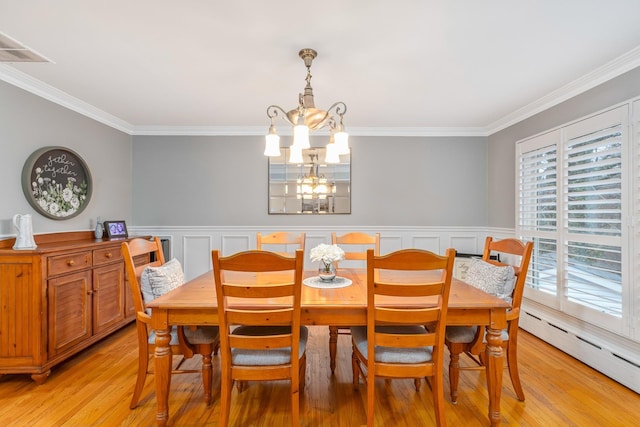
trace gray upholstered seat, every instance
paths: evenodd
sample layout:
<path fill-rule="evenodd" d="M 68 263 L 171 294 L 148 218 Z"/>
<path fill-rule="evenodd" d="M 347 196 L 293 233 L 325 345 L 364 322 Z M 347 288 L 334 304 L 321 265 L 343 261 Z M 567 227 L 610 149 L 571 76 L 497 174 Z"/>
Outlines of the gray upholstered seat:
<path fill-rule="evenodd" d="M 425 347 L 413 347 L 409 348 L 389 347 L 376 346 L 374 350 L 375 358 L 375 362 L 390 363 L 401 363 L 411 364 L 428 362 L 432 360 L 432 353 L 433 347 L 429 346 Z M 367 328 L 363 326 L 350 327 L 353 341 L 360 353 L 368 357 L 367 344 L 368 346 L 367 335 Z M 421 326 L 412 325 L 408 326 L 377 326 L 376 332 L 403 334 L 427 334 L 425 328 Z"/>
<path fill-rule="evenodd" d="M 291 363 L 291 347 L 284 348 L 276 348 L 269 350 L 255 350 L 231 348 L 232 361 L 233 365 L 253 366 L 260 366 L 277 365 Z M 240 326 L 234 329 L 233 334 L 241 335 L 256 336 L 288 334 L 290 330 L 290 327 L 263 326 Z M 298 356 L 300 359 L 305 352 L 308 339 L 308 329 L 304 326 L 300 328 L 300 340 Z"/>
<path fill-rule="evenodd" d="M 471 343 L 474 339 L 478 330 L 478 326 L 449 326 L 446 328 L 445 339 L 448 341 L 454 343 Z M 508 330 L 504 329 L 502 332 L 501 337 L 503 341 L 507 341 L 509 337 Z"/>

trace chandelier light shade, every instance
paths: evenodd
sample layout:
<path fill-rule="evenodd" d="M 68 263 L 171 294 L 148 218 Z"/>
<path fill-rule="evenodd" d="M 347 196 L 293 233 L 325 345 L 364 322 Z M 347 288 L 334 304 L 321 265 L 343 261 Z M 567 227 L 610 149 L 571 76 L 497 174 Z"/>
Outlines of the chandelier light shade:
<path fill-rule="evenodd" d="M 266 156 L 280 156 L 281 152 L 280 151 L 280 144 L 279 146 L 280 138 L 276 132 L 275 127 L 272 119 L 272 123 L 269 129 L 269 133 L 266 136 L 266 142 L 264 154 Z"/>
<path fill-rule="evenodd" d="M 294 138 L 292 144 L 302 149 L 306 149 L 310 148 L 309 131 L 309 127 L 303 124 L 297 124 L 293 129 Z"/>
<path fill-rule="evenodd" d="M 289 163 L 294 164 L 299 164 L 303 163 L 302 148 L 299 147 L 294 144 L 290 148 L 290 152 Z"/>
<path fill-rule="evenodd" d="M 326 147 L 325 163 L 332 164 L 336 163 L 340 163 L 340 159 L 337 145 L 334 143 L 329 143 Z"/>
<path fill-rule="evenodd" d="M 283 119 L 293 127 L 293 143 L 291 147 L 291 158 L 295 157 L 293 152 L 310 148 L 309 133 L 329 126 L 331 136 L 327 149 L 327 156 L 331 161 L 325 160 L 329 163 L 339 163 L 339 154 L 349 154 L 348 135 L 344 130 L 343 117 L 347 110 L 346 104 L 341 101 L 336 102 L 325 111 L 315 107 L 313 91 L 310 83 L 311 77 L 310 68 L 313 60 L 318 55 L 314 49 L 301 49 L 299 55 L 307 68 L 306 83 L 303 93 L 299 93 L 298 106 L 287 112 L 281 107 L 277 105 L 270 105 L 267 109 L 267 115 L 271 121 L 269 132 L 266 136 L 266 142 L 264 154 L 268 156 L 280 156 L 279 138 L 275 130 L 274 121 L 278 115 L 282 115 Z M 302 157 L 300 153 L 299 161 L 295 163 L 302 163 Z M 333 144 L 335 137 L 335 144 L 332 148 L 328 147 Z M 299 159 L 296 153 L 295 158 Z"/>

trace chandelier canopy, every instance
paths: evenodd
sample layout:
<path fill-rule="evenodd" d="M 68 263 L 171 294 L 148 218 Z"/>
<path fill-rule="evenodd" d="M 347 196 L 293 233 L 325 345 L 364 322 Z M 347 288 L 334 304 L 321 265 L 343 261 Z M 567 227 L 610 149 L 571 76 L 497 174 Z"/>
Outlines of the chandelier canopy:
<path fill-rule="evenodd" d="M 276 132 L 274 121 L 280 112 L 284 120 L 293 126 L 293 143 L 290 148 L 290 163 L 302 163 L 302 149 L 310 148 L 309 133 L 322 128 L 328 125 L 330 132 L 329 142 L 326 147 L 325 163 L 340 163 L 339 154 L 349 154 L 348 135 L 344 130 L 343 117 L 347 110 L 346 104 L 341 101 L 336 102 L 325 111 L 315 107 L 313 91 L 310 81 L 312 76 L 310 70 L 313 59 L 318 55 L 314 49 L 301 49 L 299 55 L 307 68 L 305 92 L 299 94 L 298 106 L 287 112 L 281 107 L 277 105 L 270 105 L 267 109 L 267 115 L 271 121 L 269 132 L 266 136 L 266 144 L 264 154 L 268 156 L 280 156 L 279 137 Z"/>

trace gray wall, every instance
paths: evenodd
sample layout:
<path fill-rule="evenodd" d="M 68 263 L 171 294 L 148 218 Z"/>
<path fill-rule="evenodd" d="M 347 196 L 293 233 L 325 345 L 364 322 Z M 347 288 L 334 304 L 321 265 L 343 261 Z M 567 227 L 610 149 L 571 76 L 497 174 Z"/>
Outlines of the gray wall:
<path fill-rule="evenodd" d="M 267 214 L 267 159 L 262 155 L 263 141 L 262 137 L 164 137 L 130 136 L 4 82 L 0 82 L 0 152 L 3 158 L 0 173 L 0 235 L 14 235 L 11 219 L 15 213 L 32 213 L 35 233 L 90 229 L 98 215 L 105 219 L 124 219 L 134 226 L 205 226 L 209 225 L 288 226 L 325 225 L 462 226 L 515 227 L 515 142 L 519 140 L 631 98 L 640 95 L 640 67 L 486 138 L 444 137 L 352 137 L 352 214 L 329 216 L 287 216 Z M 39 148 L 54 145 L 68 147 L 81 155 L 91 170 L 94 186 L 92 200 L 83 213 L 73 219 L 56 221 L 36 214 L 23 195 L 20 179 L 23 165 L 30 154 Z M 314 137 L 311 142 L 321 146 L 326 138 Z"/>
<path fill-rule="evenodd" d="M 14 214 L 32 214 L 35 234 L 59 231 L 84 230 L 93 228 L 97 215 L 105 219 L 117 219 L 132 220 L 131 173 L 131 137 L 121 132 L 4 82 L 0 81 L 0 153 L 1 158 L 0 175 L 0 235 L 15 235 L 11 220 Z M 26 160 L 35 150 L 47 146 L 63 146 L 76 152 L 84 159 L 92 174 L 94 188 L 90 203 L 80 215 L 66 220 L 53 220 L 36 213 L 23 194 L 21 180 L 22 169 Z"/>
<path fill-rule="evenodd" d="M 267 158 L 263 156 L 264 138 L 259 136 L 230 137 L 216 136 L 187 137 L 183 136 L 135 136 L 133 140 L 134 224 L 153 226 L 223 226 L 228 225 L 263 226 L 366 225 L 423 226 L 487 226 L 487 139 L 483 137 L 351 137 L 352 155 L 352 213 L 348 215 L 267 215 Z M 312 136 L 312 145 L 322 145 L 326 138 Z"/>
<path fill-rule="evenodd" d="M 515 189 L 516 185 L 515 168 L 515 143 L 520 140 L 590 114 L 640 95 L 640 68 L 636 68 L 616 78 L 602 84 L 592 89 L 490 136 L 488 146 L 488 227 L 496 227 L 515 228 Z"/>

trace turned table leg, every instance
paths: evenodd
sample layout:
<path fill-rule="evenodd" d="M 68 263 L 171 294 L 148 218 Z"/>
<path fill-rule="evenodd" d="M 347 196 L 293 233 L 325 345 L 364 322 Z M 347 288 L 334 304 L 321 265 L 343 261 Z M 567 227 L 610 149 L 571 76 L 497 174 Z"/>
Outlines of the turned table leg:
<path fill-rule="evenodd" d="M 500 425 L 501 421 L 500 406 L 504 360 L 504 353 L 502 347 L 502 343 L 501 330 L 488 327 L 486 337 L 487 341 L 486 352 L 486 371 L 489 400 L 489 410 L 488 414 L 491 425 L 494 426 Z"/>
<path fill-rule="evenodd" d="M 170 328 L 166 329 L 156 329 L 155 366 L 155 378 L 157 406 L 156 423 L 159 426 L 166 426 L 168 419 L 168 403 L 171 375 L 171 366 L 172 354 L 170 346 Z"/>

